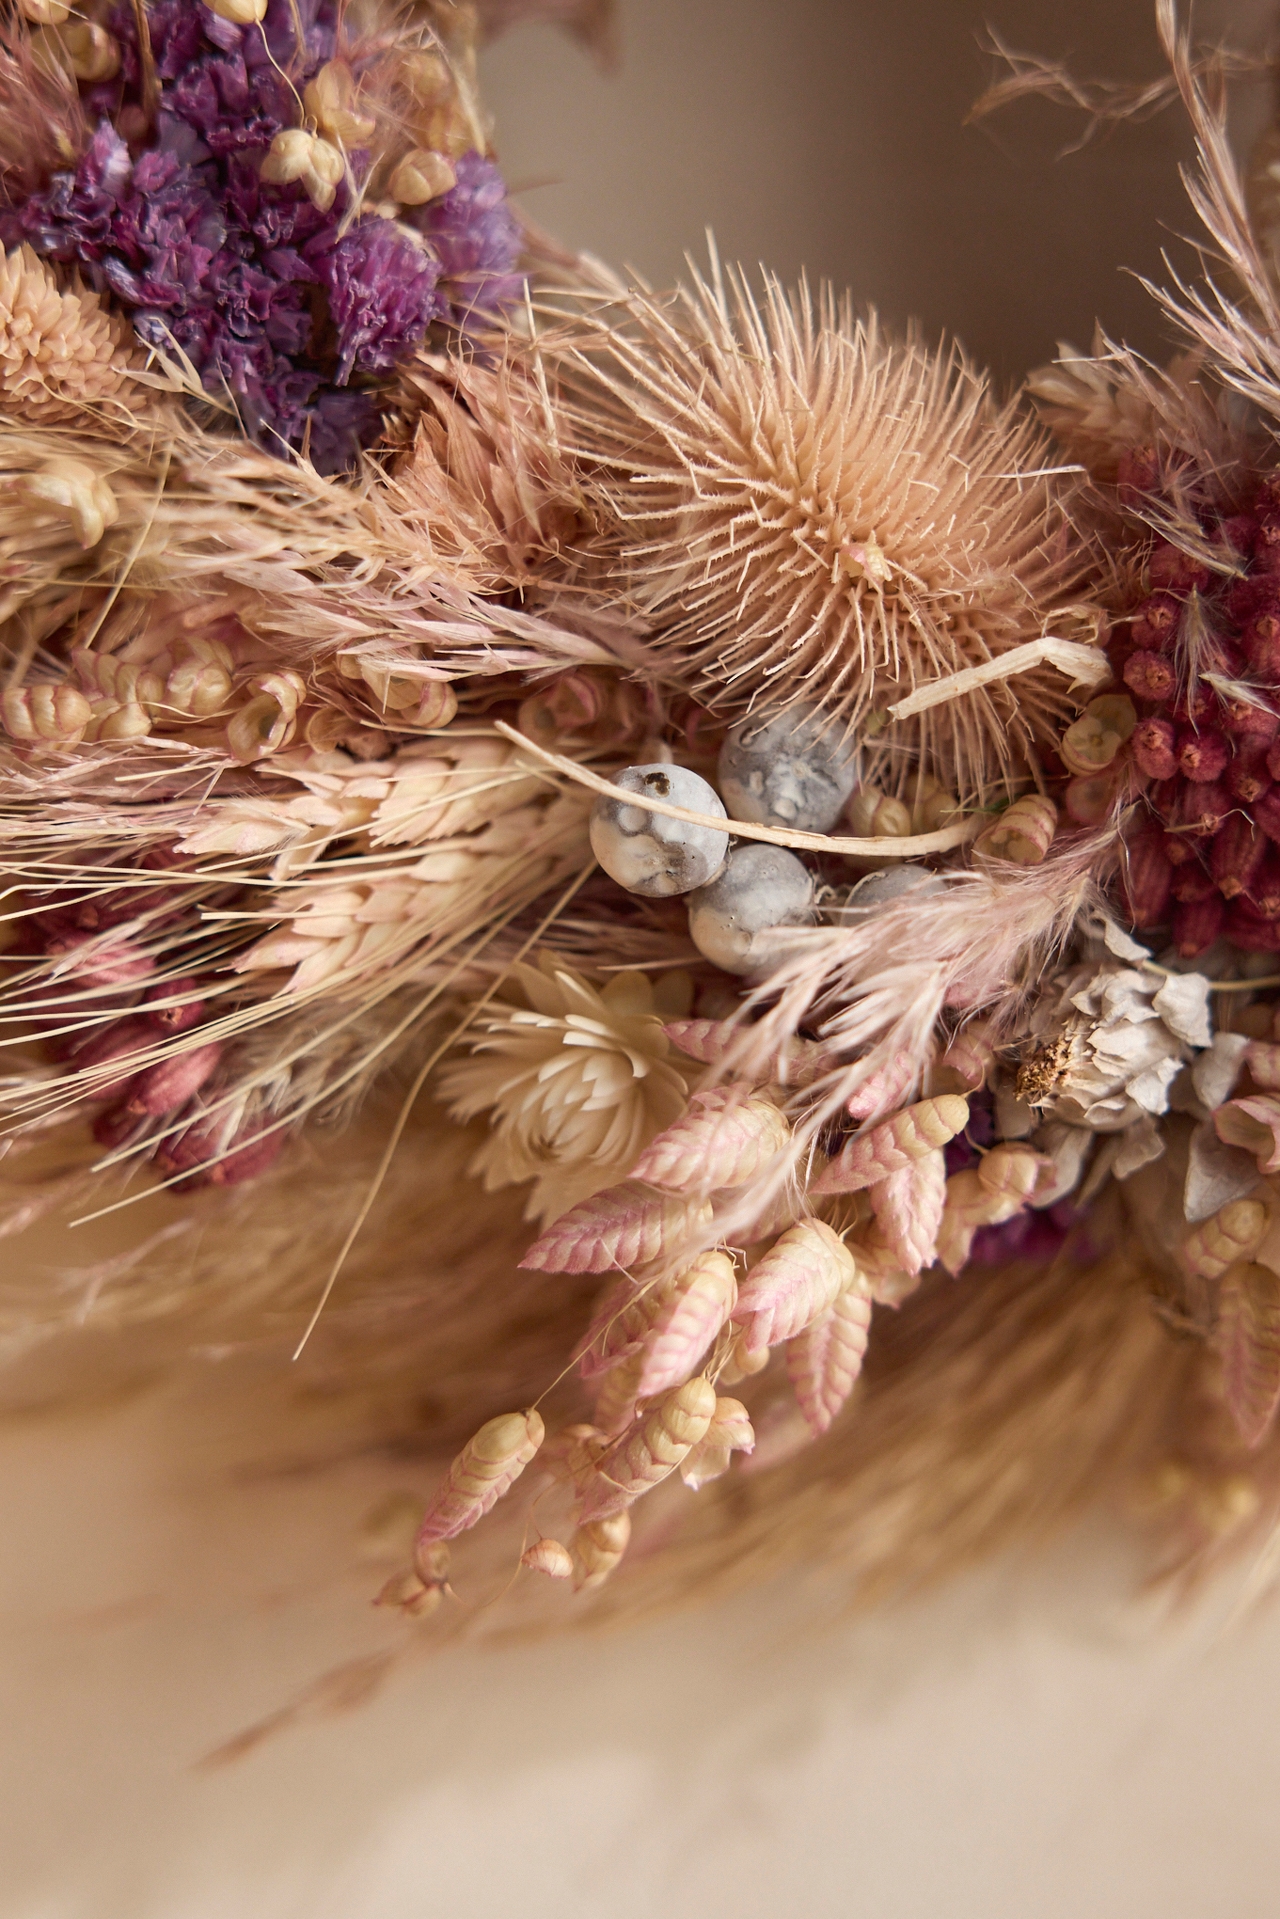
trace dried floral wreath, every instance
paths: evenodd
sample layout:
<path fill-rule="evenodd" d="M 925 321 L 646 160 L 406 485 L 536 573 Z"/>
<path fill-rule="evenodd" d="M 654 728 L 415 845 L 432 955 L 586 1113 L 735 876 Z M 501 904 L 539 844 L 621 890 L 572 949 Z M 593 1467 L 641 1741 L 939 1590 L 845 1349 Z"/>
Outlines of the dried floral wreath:
<path fill-rule="evenodd" d="M 1200 151 L 1190 195 L 1211 239 L 1205 280 L 1157 294 L 1187 350 L 1163 371 L 1103 339 L 1031 379 L 1033 402 L 1002 405 L 964 357 L 889 338 L 832 299 L 711 270 L 671 297 L 624 285 L 523 226 L 507 203 L 474 87 L 477 34 L 534 11 L 601 38 L 602 9 L 350 0 L 21 1 L 0 35 L 0 535 L 5 747 L 0 757 L 9 1232 L 56 1208 L 169 1205 L 171 1225 L 75 1289 L 6 1281 L 0 1317 L 15 1346 L 80 1327 L 218 1326 L 231 1348 L 317 1335 L 343 1385 L 401 1408 L 411 1384 L 436 1393 L 421 1444 L 473 1431 L 414 1524 L 413 1560 L 382 1597 L 425 1616 L 448 1588 L 447 1546 L 522 1481 L 525 1566 L 597 1589 L 627 1552 L 693 1579 L 824 1541 L 865 1577 L 908 1574 L 1109 1490 L 1134 1492 L 1181 1564 L 1270 1520 L 1280 1479 L 1280 767 L 1280 136 L 1268 136 L 1244 185 L 1226 143 L 1222 82 L 1160 0 L 1159 27 Z M 195 1216 L 202 1248 L 167 1247 Z M 1024 61 L 1013 86 L 1053 84 Z"/>

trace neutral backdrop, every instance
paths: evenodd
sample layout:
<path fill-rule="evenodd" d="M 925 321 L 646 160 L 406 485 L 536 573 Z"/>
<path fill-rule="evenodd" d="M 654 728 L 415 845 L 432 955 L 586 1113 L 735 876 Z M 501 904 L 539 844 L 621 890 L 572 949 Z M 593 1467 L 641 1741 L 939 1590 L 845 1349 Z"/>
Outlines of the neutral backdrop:
<path fill-rule="evenodd" d="M 0 1903 L 4 1919 L 537 1919 L 713 1919 L 803 1913 L 810 1919 L 1275 1919 L 1280 1618 L 1263 1598 L 1269 1568 L 1246 1565 L 1179 1614 L 1136 1592 L 1136 1569 L 1101 1522 L 1033 1559 L 1010 1559 L 870 1618 L 848 1619 L 840 1582 L 801 1578 L 629 1633 L 453 1650 L 399 1667 L 376 1699 L 354 1706 L 370 1670 L 356 1666 L 309 1713 L 233 1765 L 202 1766 L 209 1752 L 337 1666 L 401 1644 L 400 1629 L 366 1604 L 380 1572 L 361 1524 L 390 1481 L 384 1459 L 302 1469 L 283 1430 L 266 1451 L 210 1353 L 206 1373 L 55 1417 L 34 1410 L 0 1419 Z M 978 39 L 989 24 L 1011 44 L 1071 58 L 1081 72 L 1140 78 L 1159 69 L 1149 0 L 625 0 L 619 73 L 603 77 L 573 44 L 543 29 L 519 29 L 485 57 L 502 158 L 532 214 L 571 242 L 666 282 L 712 224 L 726 256 L 831 279 L 935 336 L 948 326 L 1008 384 L 1064 336 L 1084 344 L 1096 319 L 1157 353 L 1161 334 L 1138 281 L 1190 225 L 1176 174 L 1187 142 L 1174 112 L 1057 159 L 1080 125 L 1056 108 L 1024 106 L 980 130 L 962 120 L 993 68 Z M 1201 24 L 1258 43 L 1267 7 L 1202 7 Z M 1242 99 L 1244 137 L 1266 109 L 1265 87 Z M 34 1256 L 51 1267 L 91 1251 L 46 1243 Z"/>

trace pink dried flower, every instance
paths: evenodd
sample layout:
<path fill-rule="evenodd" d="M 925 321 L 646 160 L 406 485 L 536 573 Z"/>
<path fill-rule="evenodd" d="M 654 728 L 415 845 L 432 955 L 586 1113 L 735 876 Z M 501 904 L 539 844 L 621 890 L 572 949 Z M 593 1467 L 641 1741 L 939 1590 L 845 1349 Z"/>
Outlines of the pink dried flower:
<path fill-rule="evenodd" d="M 1167 701 L 1175 691 L 1176 677 L 1172 664 L 1161 655 L 1145 650 L 1136 650 L 1125 663 L 1122 675 L 1125 684 L 1138 698 L 1160 704 Z"/>
<path fill-rule="evenodd" d="M 1172 778 L 1178 769 L 1175 748 L 1175 730 L 1171 722 L 1152 716 L 1139 721 L 1132 736 L 1132 748 L 1134 759 L 1140 770 L 1151 779 L 1162 781 Z"/>
<path fill-rule="evenodd" d="M 1216 782 L 1224 772 L 1232 756 L 1230 744 L 1219 732 L 1182 732 L 1177 745 L 1177 759 L 1179 768 L 1188 779 L 1198 783 Z"/>

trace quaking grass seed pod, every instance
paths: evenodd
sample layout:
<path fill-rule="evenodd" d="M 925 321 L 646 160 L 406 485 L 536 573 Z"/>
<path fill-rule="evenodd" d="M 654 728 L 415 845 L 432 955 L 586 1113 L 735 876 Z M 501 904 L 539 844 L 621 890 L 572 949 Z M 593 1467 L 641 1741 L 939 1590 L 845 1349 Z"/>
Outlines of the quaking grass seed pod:
<path fill-rule="evenodd" d="M 427 1550 L 434 1542 L 451 1538 L 475 1525 L 509 1489 L 536 1454 L 545 1436 L 544 1424 L 536 1409 L 528 1412 L 503 1414 L 487 1422 L 453 1461 L 444 1480 L 426 1509 L 415 1543 L 415 1558 L 420 1571 L 431 1562 Z"/>

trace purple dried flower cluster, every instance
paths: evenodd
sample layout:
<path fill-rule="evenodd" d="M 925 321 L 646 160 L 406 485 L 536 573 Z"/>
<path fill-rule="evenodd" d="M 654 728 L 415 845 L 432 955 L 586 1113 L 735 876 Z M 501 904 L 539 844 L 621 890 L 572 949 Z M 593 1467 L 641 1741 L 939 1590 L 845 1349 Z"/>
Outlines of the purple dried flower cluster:
<path fill-rule="evenodd" d="M 387 373 L 440 319 L 464 326 L 475 310 L 492 311 L 519 293 L 519 231 L 495 165 L 474 151 L 457 162 L 457 187 L 399 223 L 371 215 L 339 232 L 350 205 L 350 182 L 341 182 L 331 208 L 318 212 L 301 183 L 271 185 L 259 178 L 262 159 L 276 133 L 298 123 L 296 94 L 335 50 L 335 0 L 304 0 L 299 14 L 306 52 L 299 57 L 292 0 L 272 0 L 262 28 L 230 25 L 195 0 L 158 0 L 147 12 L 160 99 L 149 144 L 139 153 L 128 142 L 145 123 L 133 9 L 120 8 L 110 22 L 124 54 L 119 80 L 86 89 L 85 105 L 100 116 L 97 131 L 74 171 L 56 174 L 43 191 L 1 216 L 5 245 L 28 239 L 44 256 L 78 265 L 92 283 L 129 309 L 141 339 L 161 347 L 171 337 L 191 359 L 209 393 L 230 393 L 250 434 L 264 446 L 306 448 L 320 471 L 340 471 L 379 431 L 379 400 L 360 380 Z M 349 155 L 357 183 L 367 157 Z"/>

